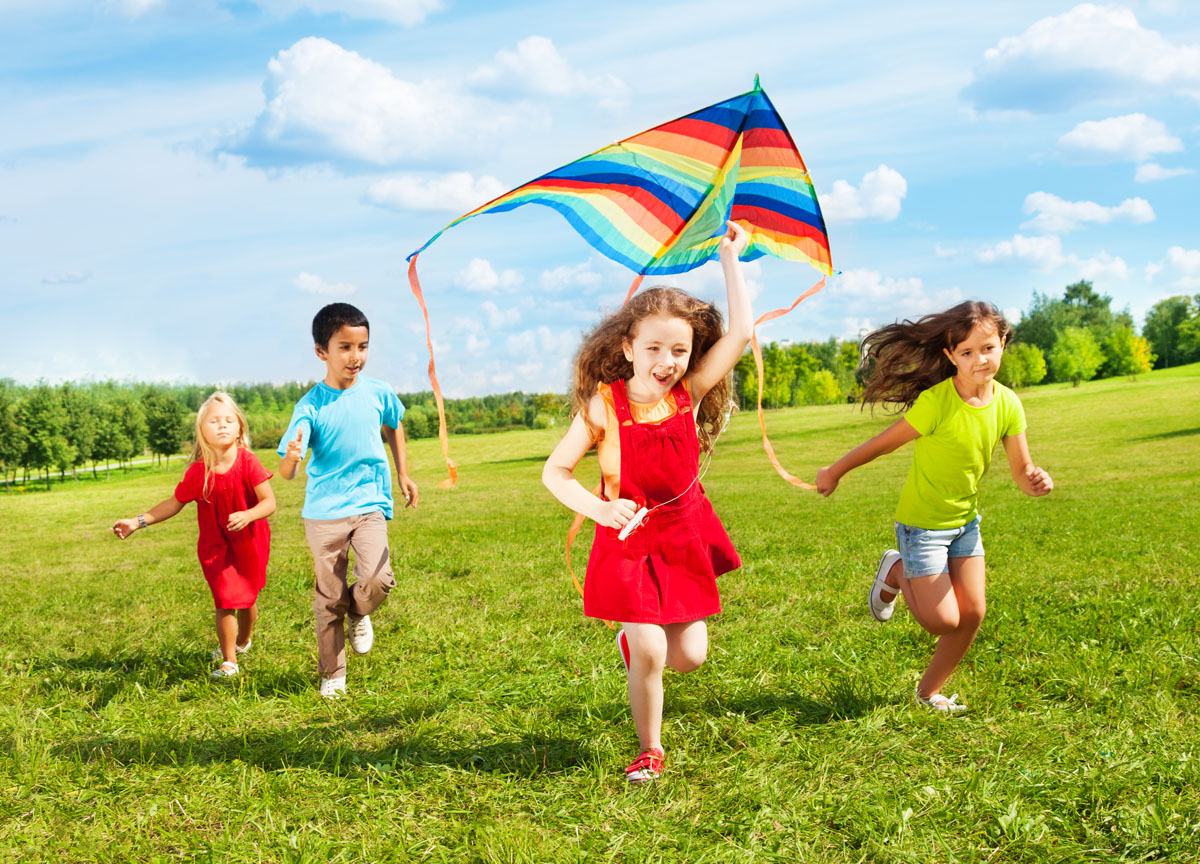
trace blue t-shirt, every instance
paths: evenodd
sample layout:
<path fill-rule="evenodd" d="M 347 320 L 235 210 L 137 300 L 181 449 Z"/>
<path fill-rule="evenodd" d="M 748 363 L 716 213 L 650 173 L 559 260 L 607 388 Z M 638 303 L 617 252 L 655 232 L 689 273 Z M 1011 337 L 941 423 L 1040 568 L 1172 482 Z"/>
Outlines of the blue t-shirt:
<path fill-rule="evenodd" d="M 405 408 L 387 383 L 361 374 L 353 387 L 338 391 L 321 381 L 301 398 L 295 407 L 287 430 L 279 444 L 277 454 L 285 457 L 288 442 L 295 439 L 298 431 L 302 432 L 302 446 L 305 451 L 311 446 L 312 454 L 307 466 L 307 485 L 302 517 L 306 519 L 331 520 L 380 510 L 388 520 L 392 518 L 393 510 L 391 470 L 381 435 L 381 425 L 399 428 Z"/>

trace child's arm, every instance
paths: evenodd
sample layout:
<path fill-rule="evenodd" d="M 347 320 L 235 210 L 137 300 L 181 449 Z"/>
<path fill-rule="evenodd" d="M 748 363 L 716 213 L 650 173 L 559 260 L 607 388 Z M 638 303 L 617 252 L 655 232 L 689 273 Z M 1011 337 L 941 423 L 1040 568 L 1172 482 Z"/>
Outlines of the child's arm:
<path fill-rule="evenodd" d="M 748 239 L 745 229 L 739 223 L 728 221 L 728 231 L 719 243 L 719 256 L 726 283 L 729 319 L 727 332 L 700 358 L 689 376 L 693 402 L 698 405 L 706 394 L 730 372 L 742 355 L 753 334 L 753 318 L 749 296 L 738 256 L 746 247 Z"/>
<path fill-rule="evenodd" d="M 1003 439 L 1006 452 L 1010 465 L 1010 470 L 1014 481 L 1025 494 L 1035 497 L 1044 496 L 1053 490 L 1053 481 L 1049 474 L 1043 469 L 1034 465 L 1029 450 L 1025 434 L 1023 433 L 1007 436 Z"/>
<path fill-rule="evenodd" d="M 276 510 L 276 503 L 274 494 L 269 482 L 265 480 L 253 488 L 259 501 L 255 506 L 247 510 L 234 512 L 229 515 L 226 528 L 230 531 L 241 531 L 252 522 L 272 515 Z"/>
<path fill-rule="evenodd" d="M 577 413 L 567 432 L 549 456 L 543 468 L 542 481 L 549 491 L 564 505 L 606 527 L 621 529 L 633 517 L 638 508 L 634 501 L 626 499 L 606 501 L 587 491 L 573 475 L 574 469 L 594 442 L 582 415 Z M 596 426 L 604 427 L 604 406 L 599 396 L 594 396 L 588 403 L 587 410 Z"/>
<path fill-rule="evenodd" d="M 111 529 L 122 541 L 140 527 L 147 527 L 152 524 L 166 520 L 180 512 L 185 505 L 172 496 L 156 505 L 148 511 L 135 518 L 118 520 Z"/>
<path fill-rule="evenodd" d="M 408 474 L 406 455 L 406 440 L 403 427 L 393 428 L 385 424 L 380 428 L 392 452 L 397 474 L 397 482 L 405 497 L 406 508 L 416 508 L 418 501 L 418 487 Z"/>
<path fill-rule="evenodd" d="M 281 461 L 278 470 L 278 474 L 287 480 L 292 480 L 304 455 L 303 438 L 304 431 L 302 428 L 298 428 L 296 438 L 288 442 L 285 455 Z"/>
<path fill-rule="evenodd" d="M 907 443 L 921 437 L 920 433 L 902 417 L 881 433 L 850 451 L 831 465 L 817 470 L 816 485 L 819 492 L 827 497 L 835 490 L 842 476 L 850 471 L 879 457 L 892 452 Z"/>

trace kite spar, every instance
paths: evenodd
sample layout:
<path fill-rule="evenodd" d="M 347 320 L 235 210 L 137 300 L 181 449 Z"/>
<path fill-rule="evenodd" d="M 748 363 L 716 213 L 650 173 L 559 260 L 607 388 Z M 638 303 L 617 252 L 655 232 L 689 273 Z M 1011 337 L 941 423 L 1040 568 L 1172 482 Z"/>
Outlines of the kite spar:
<path fill-rule="evenodd" d="M 450 476 L 438 486 L 453 487 L 458 473 L 449 455 L 443 399 L 436 375 L 428 315 L 416 268 L 417 259 L 444 231 L 472 217 L 511 210 L 525 204 L 539 204 L 558 210 L 578 233 L 598 251 L 636 273 L 625 301 L 637 291 L 645 275 L 680 274 L 718 257 L 718 245 L 728 219 L 740 222 L 750 237 L 740 259 L 753 260 L 767 254 L 791 261 L 807 262 L 827 277 L 833 271 L 824 220 L 807 169 L 793 140 L 756 76 L 753 90 L 617 142 L 545 174 L 490 201 L 450 223 L 409 256 L 409 282 L 423 313 L 430 356 L 429 373 L 439 413 L 439 437 Z M 781 467 L 767 438 L 762 405 L 763 373 L 761 351 L 755 334 L 751 341 L 758 375 L 758 412 L 765 450 L 776 471 L 791 484 L 813 489 Z M 762 314 L 755 325 L 782 316 L 824 286 L 824 276 L 789 307 Z"/>

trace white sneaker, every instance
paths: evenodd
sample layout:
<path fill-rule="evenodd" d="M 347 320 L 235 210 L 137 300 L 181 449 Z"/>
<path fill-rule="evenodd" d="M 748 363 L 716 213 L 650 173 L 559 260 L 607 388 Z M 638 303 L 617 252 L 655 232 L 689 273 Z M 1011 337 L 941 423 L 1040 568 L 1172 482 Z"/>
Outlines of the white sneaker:
<path fill-rule="evenodd" d="M 239 674 L 239 668 L 237 664 L 226 661 L 219 667 L 210 673 L 210 677 L 217 679 L 221 679 L 234 677 Z"/>
<path fill-rule="evenodd" d="M 886 577 L 896 562 L 902 558 L 898 550 L 888 549 L 883 555 L 878 566 L 876 575 L 869 591 L 868 605 L 871 613 L 875 619 L 881 622 L 887 622 L 892 617 L 896 598 L 900 593 L 900 589 L 889 586 L 886 582 Z M 879 595 L 882 590 L 886 590 L 895 594 L 891 602 L 884 603 Z"/>
<path fill-rule="evenodd" d="M 321 678 L 319 692 L 320 696 L 327 699 L 336 699 L 345 695 L 346 689 L 346 680 L 344 675 L 336 678 Z"/>
<path fill-rule="evenodd" d="M 346 624 L 346 631 L 348 640 L 354 652 L 361 655 L 369 652 L 373 644 L 373 628 L 369 616 L 358 617 L 347 615 Z"/>
<path fill-rule="evenodd" d="M 252 645 L 252 639 L 249 639 L 244 647 L 235 643 L 235 651 L 237 655 L 245 654 L 249 651 Z M 220 649 L 218 648 L 212 651 L 212 659 L 215 661 L 224 661 L 224 656 Z"/>

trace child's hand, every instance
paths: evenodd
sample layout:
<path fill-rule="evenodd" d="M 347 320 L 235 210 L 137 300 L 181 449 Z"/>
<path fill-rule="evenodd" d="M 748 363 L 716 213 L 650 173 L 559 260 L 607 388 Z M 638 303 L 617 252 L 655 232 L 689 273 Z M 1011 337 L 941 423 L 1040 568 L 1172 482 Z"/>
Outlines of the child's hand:
<path fill-rule="evenodd" d="M 248 511 L 238 511 L 230 514 L 227 522 L 226 529 L 233 532 L 241 531 L 253 521 L 250 517 Z"/>
<path fill-rule="evenodd" d="M 817 491 L 827 498 L 837 487 L 840 479 L 834 475 L 831 466 L 825 466 L 818 470 L 816 477 L 816 483 Z"/>
<path fill-rule="evenodd" d="M 407 475 L 403 475 L 398 478 L 400 487 L 405 499 L 405 508 L 416 508 L 418 503 L 418 497 L 419 497 L 417 484 Z"/>
<path fill-rule="evenodd" d="M 303 437 L 303 429 L 299 429 L 296 438 L 288 442 L 286 450 L 285 458 L 289 459 L 293 459 L 298 463 L 303 460 L 304 452 L 302 443 Z"/>
<path fill-rule="evenodd" d="M 1030 490 L 1029 494 L 1034 497 L 1039 497 L 1050 493 L 1054 487 L 1052 479 L 1046 471 L 1036 466 L 1030 466 L 1026 471 L 1026 475 L 1030 485 Z"/>
<path fill-rule="evenodd" d="M 123 540 L 138 529 L 139 525 L 136 519 L 123 519 L 116 522 L 111 529 L 114 534 Z"/>
<path fill-rule="evenodd" d="M 617 529 L 623 528 L 633 517 L 639 508 L 634 501 L 627 499 L 619 499 L 615 501 L 604 501 L 600 504 L 595 521 L 602 526 Z"/>
<path fill-rule="evenodd" d="M 719 243 L 719 252 L 720 256 L 731 255 L 736 258 L 743 252 L 748 244 L 748 236 L 745 230 L 739 223 L 731 220 L 727 221 L 728 230 Z"/>

